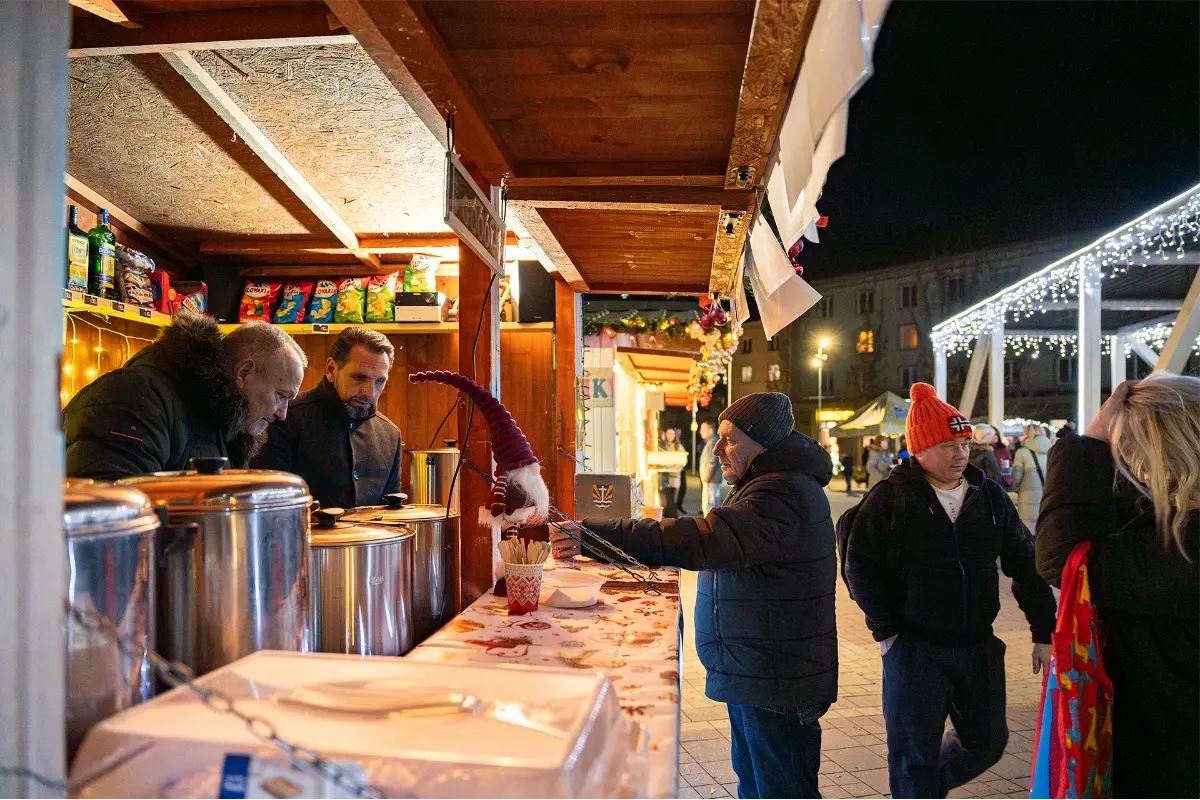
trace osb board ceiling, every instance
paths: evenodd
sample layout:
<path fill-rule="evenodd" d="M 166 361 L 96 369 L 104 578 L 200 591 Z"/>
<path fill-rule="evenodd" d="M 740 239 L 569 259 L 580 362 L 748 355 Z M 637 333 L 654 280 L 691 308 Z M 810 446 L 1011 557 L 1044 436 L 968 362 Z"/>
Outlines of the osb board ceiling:
<path fill-rule="evenodd" d="M 719 211 L 712 209 L 689 211 L 657 211 L 583 210 L 544 208 L 539 213 L 593 292 L 616 291 L 694 294 L 703 294 L 707 292 Z"/>
<path fill-rule="evenodd" d="M 599 0 L 512 0 L 484 3 L 435 0 L 424 4 L 481 108 L 511 153 L 519 176 L 522 164 L 596 162 L 695 162 L 714 165 L 715 174 L 723 174 L 730 149 L 754 9 L 754 0 L 695 0 L 603 2 Z"/>
<path fill-rule="evenodd" d="M 449 230 L 443 221 L 444 150 L 359 45 L 320 46 L 197 53 L 197 59 L 344 220 L 357 232 L 429 232 Z"/>
<path fill-rule="evenodd" d="M 229 128 L 162 58 L 152 55 L 80 58 L 69 61 L 68 172 L 152 228 L 182 242 L 218 234 L 325 233 L 324 226 Z"/>

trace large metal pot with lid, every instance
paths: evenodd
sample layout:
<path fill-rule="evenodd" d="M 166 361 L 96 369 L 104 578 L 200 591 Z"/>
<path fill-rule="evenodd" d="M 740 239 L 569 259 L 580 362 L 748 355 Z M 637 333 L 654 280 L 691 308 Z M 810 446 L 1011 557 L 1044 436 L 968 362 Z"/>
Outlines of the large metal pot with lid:
<path fill-rule="evenodd" d="M 261 649 L 309 651 L 309 516 L 312 500 L 305 482 L 296 475 L 277 471 L 228 469 L 226 458 L 194 458 L 191 470 L 156 473 L 119 482 L 145 492 L 155 504 L 165 507 L 170 522 L 158 538 L 156 573 L 158 592 L 158 641 L 162 655 L 185 664 L 200 675 Z"/>
<path fill-rule="evenodd" d="M 88 480 L 70 479 L 63 483 L 64 504 L 63 521 L 68 559 L 67 599 L 71 606 L 86 615 L 97 613 L 106 617 L 133 649 L 122 649 L 103 632 L 79 623 L 69 614 L 66 621 L 66 648 L 67 700 L 66 719 L 68 758 L 72 756 L 88 730 L 98 722 L 150 697 L 154 687 L 147 653 L 155 648 L 153 605 L 155 589 L 153 566 L 155 536 L 160 523 L 148 497 L 138 490 Z"/>
<path fill-rule="evenodd" d="M 339 521 L 344 510 L 331 508 L 315 512 L 316 524 L 310 535 L 311 556 L 313 649 L 321 652 L 397 656 L 407 653 L 415 644 L 412 607 L 414 531 L 406 526 L 382 526 Z"/>
<path fill-rule="evenodd" d="M 410 499 L 415 504 L 425 504 L 446 506 L 456 511 L 460 509 L 460 491 L 462 480 L 461 473 L 455 481 L 455 473 L 459 468 L 460 452 L 455 446 L 455 440 L 445 440 L 445 447 L 436 449 L 411 449 L 407 451 L 410 457 Z"/>
<path fill-rule="evenodd" d="M 389 502 L 389 507 L 364 507 L 351 510 L 342 518 L 346 521 L 407 528 L 414 531 L 412 591 L 415 640 L 418 644 L 440 628 L 446 620 L 452 587 L 449 582 L 451 550 L 455 543 L 459 514 L 443 506 L 424 504 L 400 505 L 401 496 L 393 495 L 384 498 Z"/>

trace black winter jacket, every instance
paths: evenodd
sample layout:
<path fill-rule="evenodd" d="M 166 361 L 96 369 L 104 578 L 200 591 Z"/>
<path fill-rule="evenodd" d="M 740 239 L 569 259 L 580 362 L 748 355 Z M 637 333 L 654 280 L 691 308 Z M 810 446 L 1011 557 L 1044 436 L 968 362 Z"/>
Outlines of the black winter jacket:
<path fill-rule="evenodd" d="M 247 410 L 246 401 L 235 384 L 216 320 L 183 313 L 162 333 L 156 342 L 137 353 L 122 367 L 96 379 L 77 394 L 63 412 L 67 476 L 112 480 L 159 471 L 188 469 L 191 457 L 228 456 L 233 467 L 244 467 L 266 436 L 254 437 L 238 433 Z"/>
<path fill-rule="evenodd" d="M 351 420 L 333 385 L 324 377 L 316 387 L 300 394 L 290 405 L 287 418 L 269 426 L 267 446 L 251 461 L 254 468 L 281 470 L 300 475 L 307 483 L 313 496 L 324 507 L 351 508 L 357 506 L 379 504 L 383 495 L 399 491 L 402 450 L 400 430 L 386 417 L 378 413 L 365 420 Z"/>
<path fill-rule="evenodd" d="M 1113 755 L 1114 794 L 1118 797 L 1200 797 L 1200 520 L 1200 515 L 1191 515 L 1186 559 L 1174 546 L 1166 547 L 1157 531 L 1152 502 L 1116 470 L 1108 443 L 1075 434 L 1060 439 L 1050 450 L 1038 525 L 1037 550 L 1039 572 L 1056 586 L 1071 550 L 1083 540 L 1093 541 L 1088 556 L 1088 583 L 1102 623 L 1105 642 L 1103 659 L 1114 688 Z"/>
<path fill-rule="evenodd" d="M 828 454 L 810 438 L 794 432 L 781 443 L 759 455 L 722 505 L 705 516 L 668 520 L 586 520 L 584 525 L 645 563 L 700 570 L 695 618 L 697 652 L 707 671 L 706 695 L 719 702 L 760 706 L 793 707 L 833 703 L 837 697 L 838 656 L 834 600 L 836 575 L 835 536 L 828 500 L 822 489 L 831 480 L 832 468 Z"/>
<path fill-rule="evenodd" d="M 930 642 L 952 646 L 972 645 L 988 639 L 1000 607 L 997 558 L 1004 572 L 1012 578 L 1012 591 L 1030 624 L 1034 643 L 1050 643 L 1057 609 L 1051 590 L 1036 571 L 1033 540 L 1004 489 L 970 464 L 963 475 L 969 486 L 958 519 L 952 524 L 916 459 L 909 459 L 893 470 L 889 478 L 863 500 L 853 522 L 847 545 L 847 578 L 852 594 L 866 615 L 867 623 L 877 642 L 898 634 L 913 635 Z M 903 492 L 903 519 L 894 519 L 893 508 L 897 492 Z M 902 541 L 889 543 L 889 538 L 898 534 Z"/>

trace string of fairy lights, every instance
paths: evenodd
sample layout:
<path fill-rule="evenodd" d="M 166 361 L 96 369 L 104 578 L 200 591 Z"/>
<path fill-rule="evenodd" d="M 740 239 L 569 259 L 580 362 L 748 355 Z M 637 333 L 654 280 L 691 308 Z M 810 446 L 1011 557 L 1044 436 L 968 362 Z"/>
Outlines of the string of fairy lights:
<path fill-rule="evenodd" d="M 64 349 L 60 387 L 60 401 L 64 407 L 78 391 L 106 371 L 106 360 L 109 370 L 123 365 L 133 354 L 132 342 L 152 343 L 151 339 L 130 335 L 90 321 L 87 317 L 90 312 L 67 311 L 64 315 Z M 95 344 L 90 346 L 79 337 L 79 324 L 95 330 L 96 334 Z"/>
<path fill-rule="evenodd" d="M 930 335 L 934 349 L 950 355 L 961 352 L 969 353 L 980 336 L 1048 312 L 1050 307 L 1077 300 L 1081 282 L 1088 286 L 1099 286 L 1103 280 L 1126 273 L 1134 267 L 1147 268 L 1149 264 L 1169 263 L 1171 259 L 1183 259 L 1187 252 L 1200 246 L 1200 186 L 1196 186 L 1080 251 L 1071 254 L 934 327 Z M 1006 345 L 1016 355 L 1043 350 L 1076 351 L 1077 334 L 1065 331 L 1061 334 L 1037 336 L 1006 336 Z M 1163 326 L 1152 326 L 1146 329 L 1158 333 Z"/>
<path fill-rule="evenodd" d="M 1036 359 L 1043 353 L 1056 354 L 1063 358 L 1076 356 L 1078 349 L 1078 337 L 1076 333 L 1064 331 L 1062 334 L 1018 335 L 1005 334 L 1005 350 L 1007 355 L 1018 357 L 1028 354 L 1032 359 Z M 1124 335 L 1124 350 L 1127 357 L 1133 353 L 1132 342 L 1136 341 L 1147 345 L 1159 352 L 1165 345 L 1174 327 L 1173 323 L 1157 323 Z M 1109 355 L 1111 351 L 1111 338 L 1103 335 L 1100 339 L 1102 355 Z M 1193 345 L 1193 352 L 1200 354 L 1200 337 Z"/>

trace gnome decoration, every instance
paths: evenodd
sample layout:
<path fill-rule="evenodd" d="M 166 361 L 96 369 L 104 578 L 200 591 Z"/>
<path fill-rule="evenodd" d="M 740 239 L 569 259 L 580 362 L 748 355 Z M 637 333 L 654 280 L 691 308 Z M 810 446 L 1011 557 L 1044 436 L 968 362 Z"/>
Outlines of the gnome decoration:
<path fill-rule="evenodd" d="M 515 532 L 519 526 L 542 523 L 550 515 L 548 490 L 541 476 L 540 465 L 527 440 L 506 408 L 480 384 L 460 374 L 447 371 L 428 371 L 410 374 L 409 381 L 415 383 L 436 382 L 454 387 L 473 401 L 483 416 L 489 431 L 496 468 L 488 506 L 479 509 L 479 524 L 492 531 L 493 560 L 495 577 L 503 574 L 503 563 L 500 559 L 498 545 L 502 532 Z"/>

